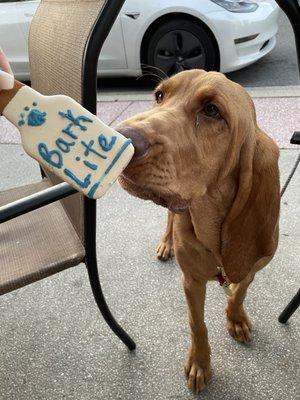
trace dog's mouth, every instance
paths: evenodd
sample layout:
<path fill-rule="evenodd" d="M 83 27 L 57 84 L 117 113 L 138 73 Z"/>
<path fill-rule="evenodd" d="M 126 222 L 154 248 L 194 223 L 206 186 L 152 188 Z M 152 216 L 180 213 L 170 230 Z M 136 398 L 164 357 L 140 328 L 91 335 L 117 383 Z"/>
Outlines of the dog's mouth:
<path fill-rule="evenodd" d="M 119 182 L 122 188 L 132 195 L 139 198 L 146 200 L 151 200 L 156 204 L 164 207 L 175 213 L 182 213 L 186 211 L 189 206 L 189 201 L 185 200 L 179 195 L 170 191 L 163 193 L 159 192 L 145 186 L 140 186 L 134 182 L 123 173 L 119 178 Z"/>

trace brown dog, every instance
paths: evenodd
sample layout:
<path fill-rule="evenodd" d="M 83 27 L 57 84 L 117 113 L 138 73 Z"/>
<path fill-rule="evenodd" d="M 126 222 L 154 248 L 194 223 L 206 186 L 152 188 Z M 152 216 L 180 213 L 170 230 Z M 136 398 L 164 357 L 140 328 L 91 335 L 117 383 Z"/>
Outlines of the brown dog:
<path fill-rule="evenodd" d="M 220 276 L 218 267 L 222 267 L 232 284 L 226 312 L 228 332 L 239 342 L 248 342 L 251 337 L 251 323 L 243 307 L 247 289 L 255 274 L 271 260 L 277 247 L 279 207 L 280 197 L 278 163 L 279 152 L 277 146 L 257 125 L 254 106 L 249 94 L 239 85 L 232 82 L 220 73 L 192 70 L 183 72 L 160 83 L 155 92 L 157 105 L 151 110 L 140 114 L 123 122 L 118 130 L 132 139 L 136 150 L 135 156 L 120 179 L 121 186 L 130 193 L 144 199 L 149 199 L 169 209 L 168 226 L 158 248 L 158 256 L 165 259 L 171 255 L 173 244 L 176 257 L 183 272 L 183 284 L 189 311 L 189 320 L 191 332 L 191 343 L 185 367 L 189 387 L 198 393 L 205 385 L 211 376 L 210 361 L 210 350 L 204 318 L 204 307 L 206 282 Z"/>

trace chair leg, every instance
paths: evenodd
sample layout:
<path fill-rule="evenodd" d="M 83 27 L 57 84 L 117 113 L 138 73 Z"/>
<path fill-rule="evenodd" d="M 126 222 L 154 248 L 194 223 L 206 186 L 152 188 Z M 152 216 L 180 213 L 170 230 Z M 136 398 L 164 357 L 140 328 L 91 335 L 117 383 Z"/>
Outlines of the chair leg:
<path fill-rule="evenodd" d="M 97 266 L 96 260 L 91 262 L 87 264 L 88 273 L 90 282 L 94 297 L 99 309 L 105 320 L 114 333 L 115 333 L 128 348 L 129 350 L 133 350 L 136 348 L 136 344 L 117 322 L 113 316 L 106 302 L 101 286 Z"/>
<path fill-rule="evenodd" d="M 300 305 L 300 288 L 297 293 L 279 316 L 278 321 L 281 323 L 286 323 Z"/>

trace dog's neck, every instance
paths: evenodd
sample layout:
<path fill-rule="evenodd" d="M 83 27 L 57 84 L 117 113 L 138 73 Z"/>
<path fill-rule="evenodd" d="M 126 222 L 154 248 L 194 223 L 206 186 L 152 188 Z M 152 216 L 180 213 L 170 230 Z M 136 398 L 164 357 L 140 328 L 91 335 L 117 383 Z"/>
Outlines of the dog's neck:
<path fill-rule="evenodd" d="M 193 199 L 189 208 L 192 223 L 197 240 L 216 255 L 218 259 L 220 256 L 220 245 L 222 224 L 231 207 L 237 192 L 237 187 L 236 172 L 233 172 L 221 183 L 213 185 L 206 190 L 204 194 L 197 196 Z"/>

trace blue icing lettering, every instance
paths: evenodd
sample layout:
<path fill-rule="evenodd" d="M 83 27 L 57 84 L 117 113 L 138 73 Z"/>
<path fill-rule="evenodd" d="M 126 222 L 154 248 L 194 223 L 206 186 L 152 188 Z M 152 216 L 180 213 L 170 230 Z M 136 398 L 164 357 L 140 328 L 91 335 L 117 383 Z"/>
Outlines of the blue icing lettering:
<path fill-rule="evenodd" d="M 71 142 L 71 143 L 66 141 L 62 138 L 58 138 L 55 143 L 60 150 L 65 153 L 69 153 L 71 149 L 71 147 L 75 145 L 75 142 Z"/>
<path fill-rule="evenodd" d="M 73 114 L 71 110 L 67 110 L 67 112 L 65 112 L 59 111 L 58 113 L 61 117 L 66 118 L 71 122 L 71 126 L 74 125 L 80 128 L 81 131 L 86 131 L 87 129 L 88 128 L 81 123 L 82 122 L 87 122 L 91 123 L 94 121 L 89 118 L 83 115 L 76 117 Z"/>
<path fill-rule="evenodd" d="M 126 149 L 132 142 L 130 139 L 127 139 L 123 144 L 104 173 L 96 183 L 92 186 L 87 194 L 88 197 L 93 199 L 95 194 L 97 190 L 101 184 L 103 180 L 113 167 Z"/>
<path fill-rule="evenodd" d="M 64 171 L 65 175 L 72 179 L 80 188 L 85 189 L 90 185 L 91 181 L 91 174 L 89 174 L 85 177 L 83 181 L 76 176 L 72 171 L 68 169 L 64 169 Z"/>
<path fill-rule="evenodd" d="M 110 143 L 108 143 L 107 139 L 102 133 L 98 138 L 98 140 L 99 144 L 103 151 L 107 152 L 111 150 L 115 143 L 116 143 L 117 137 L 115 136 L 112 137 Z"/>
<path fill-rule="evenodd" d="M 107 175 L 110 171 L 121 156 L 125 150 L 132 142 L 130 139 L 127 139 L 123 144 L 113 159 L 111 163 L 107 169 L 106 169 L 104 174 Z"/>
<path fill-rule="evenodd" d="M 53 150 L 49 151 L 47 145 L 44 143 L 40 143 L 38 146 L 38 150 L 41 157 L 48 163 L 52 166 L 59 169 L 63 166 L 63 161 L 62 154 L 57 150 Z"/>
<path fill-rule="evenodd" d="M 84 160 L 84 165 L 91 169 L 95 171 L 96 169 L 97 171 L 98 166 L 95 164 L 87 160 Z"/>
<path fill-rule="evenodd" d="M 88 144 L 85 141 L 81 141 L 81 143 L 86 149 L 84 153 L 84 154 L 86 157 L 89 156 L 90 152 L 94 153 L 95 154 L 104 159 L 107 159 L 107 156 L 103 155 L 102 155 L 94 149 L 93 150 L 93 146 L 95 142 L 94 140 L 90 140 Z"/>
<path fill-rule="evenodd" d="M 77 138 L 78 140 L 78 136 L 76 135 L 75 134 L 71 129 L 73 125 L 72 123 L 70 124 L 66 127 L 67 128 L 62 129 L 62 132 L 70 136 L 71 138 L 76 140 Z"/>
<path fill-rule="evenodd" d="M 98 181 L 98 182 L 93 185 L 87 194 L 88 197 L 92 199 L 94 198 L 94 195 L 96 192 L 101 183 L 101 182 L 103 179 L 102 177 L 102 179 Z"/>
<path fill-rule="evenodd" d="M 46 116 L 47 114 L 46 112 L 42 112 L 37 109 L 33 109 L 29 112 L 27 120 L 28 126 L 40 126 L 44 124 L 46 120 Z"/>

